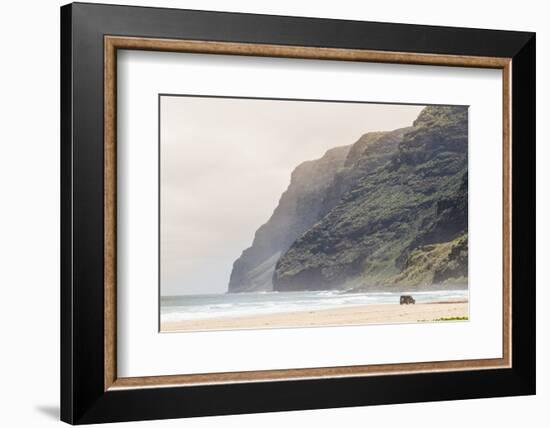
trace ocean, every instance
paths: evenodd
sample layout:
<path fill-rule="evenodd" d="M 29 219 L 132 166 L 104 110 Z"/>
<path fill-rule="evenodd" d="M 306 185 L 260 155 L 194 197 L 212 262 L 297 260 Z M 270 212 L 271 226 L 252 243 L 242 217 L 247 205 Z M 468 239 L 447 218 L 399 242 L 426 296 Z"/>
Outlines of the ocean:
<path fill-rule="evenodd" d="M 401 295 L 411 295 L 417 303 L 428 302 L 468 299 L 468 289 L 464 290 L 452 290 L 409 292 L 382 292 L 348 293 L 340 291 L 271 292 L 249 293 L 214 294 L 174 296 L 161 296 L 161 322 L 185 321 L 190 320 L 202 320 L 225 317 L 229 318 L 251 315 L 258 315 L 327 309 L 372 304 L 398 304 Z"/>

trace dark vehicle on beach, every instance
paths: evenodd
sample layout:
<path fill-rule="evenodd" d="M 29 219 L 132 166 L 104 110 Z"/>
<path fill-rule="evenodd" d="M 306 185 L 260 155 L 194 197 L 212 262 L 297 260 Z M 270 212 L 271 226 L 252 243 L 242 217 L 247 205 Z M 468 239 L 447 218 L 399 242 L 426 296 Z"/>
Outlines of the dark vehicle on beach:
<path fill-rule="evenodd" d="M 412 296 L 408 295 L 402 295 L 404 296 L 400 296 L 400 305 L 407 304 L 415 304 L 415 300 Z"/>

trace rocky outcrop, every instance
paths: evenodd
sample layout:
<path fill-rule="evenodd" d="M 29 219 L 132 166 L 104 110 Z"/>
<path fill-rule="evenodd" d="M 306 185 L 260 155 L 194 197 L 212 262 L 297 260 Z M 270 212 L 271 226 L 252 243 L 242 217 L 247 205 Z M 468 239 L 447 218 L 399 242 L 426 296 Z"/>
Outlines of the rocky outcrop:
<path fill-rule="evenodd" d="M 433 284 L 454 286 L 463 284 L 467 284 L 468 266 L 468 240 L 467 235 L 462 235 L 452 241 L 425 245 L 418 247 L 407 253 L 407 257 L 403 264 L 401 273 L 387 280 L 386 284 L 397 285 L 401 287 L 416 286 L 428 286 Z"/>

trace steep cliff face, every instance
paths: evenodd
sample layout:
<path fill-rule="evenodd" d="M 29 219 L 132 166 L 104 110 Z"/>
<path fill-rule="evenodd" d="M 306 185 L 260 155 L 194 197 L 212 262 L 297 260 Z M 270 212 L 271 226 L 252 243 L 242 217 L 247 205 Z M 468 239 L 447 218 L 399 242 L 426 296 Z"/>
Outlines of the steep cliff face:
<path fill-rule="evenodd" d="M 319 220 L 330 207 L 326 202 L 324 197 L 336 174 L 344 165 L 350 146 L 331 148 L 321 159 L 303 162 L 293 171 L 288 189 L 282 195 L 279 202 L 270 219 L 257 230 L 251 247 L 243 251 L 242 255 L 234 262 L 229 284 L 229 292 L 262 291 L 269 291 L 273 289 L 272 278 L 276 262 L 279 258 L 290 246 L 295 239 Z"/>
<path fill-rule="evenodd" d="M 395 154 L 406 132 L 410 131 L 413 128 L 402 128 L 393 131 L 385 132 L 371 132 L 365 134 L 355 143 L 350 148 L 342 168 L 335 172 L 334 178 L 328 187 L 324 196 L 323 194 L 324 206 L 323 215 L 327 213 L 339 203 L 342 196 L 354 186 L 363 177 L 367 174 L 373 173 L 379 168 L 386 164 Z"/>
<path fill-rule="evenodd" d="M 388 132 L 374 132 L 365 134 L 353 145 L 334 148 L 330 150 L 320 159 L 302 163 L 292 172 L 290 185 L 281 198 L 272 216 L 256 233 L 251 247 L 243 251 L 242 255 L 234 262 L 229 284 L 229 292 L 272 291 L 273 287 L 272 279 L 276 264 L 282 254 L 286 252 L 293 242 L 320 220 L 337 205 L 343 195 L 368 171 L 374 171 L 389 161 L 391 157 L 396 151 L 406 131 L 412 128 L 406 128 Z"/>
<path fill-rule="evenodd" d="M 281 291 L 344 288 L 367 289 L 372 286 L 442 282 L 458 277 L 463 280 L 467 275 L 467 239 L 456 243 L 456 239 L 467 234 L 467 154 L 468 140 L 467 107 L 425 107 L 411 129 L 404 130 L 398 138 L 396 146 L 378 159 L 366 143 L 363 149 L 358 142 L 352 147 L 341 171 L 337 173 L 324 198 L 333 205 L 324 216 L 296 239 L 278 260 L 273 273 L 274 289 Z M 430 257 L 437 257 L 438 265 L 428 268 Z M 422 274 L 414 273 L 415 265 Z"/>

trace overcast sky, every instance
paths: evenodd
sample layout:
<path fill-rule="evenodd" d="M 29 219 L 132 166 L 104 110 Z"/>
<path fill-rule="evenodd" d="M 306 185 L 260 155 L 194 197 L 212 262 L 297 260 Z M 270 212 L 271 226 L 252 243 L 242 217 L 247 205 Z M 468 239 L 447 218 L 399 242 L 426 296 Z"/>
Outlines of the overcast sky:
<path fill-rule="evenodd" d="M 354 143 L 362 134 L 371 131 L 391 130 L 411 125 L 423 106 L 349 103 L 162 96 L 160 120 L 161 170 L 160 180 L 161 196 L 161 295 L 226 293 L 233 262 L 249 246 L 258 227 L 267 221 L 289 183 L 292 170 L 303 161 L 319 158 L 330 148 Z"/>

